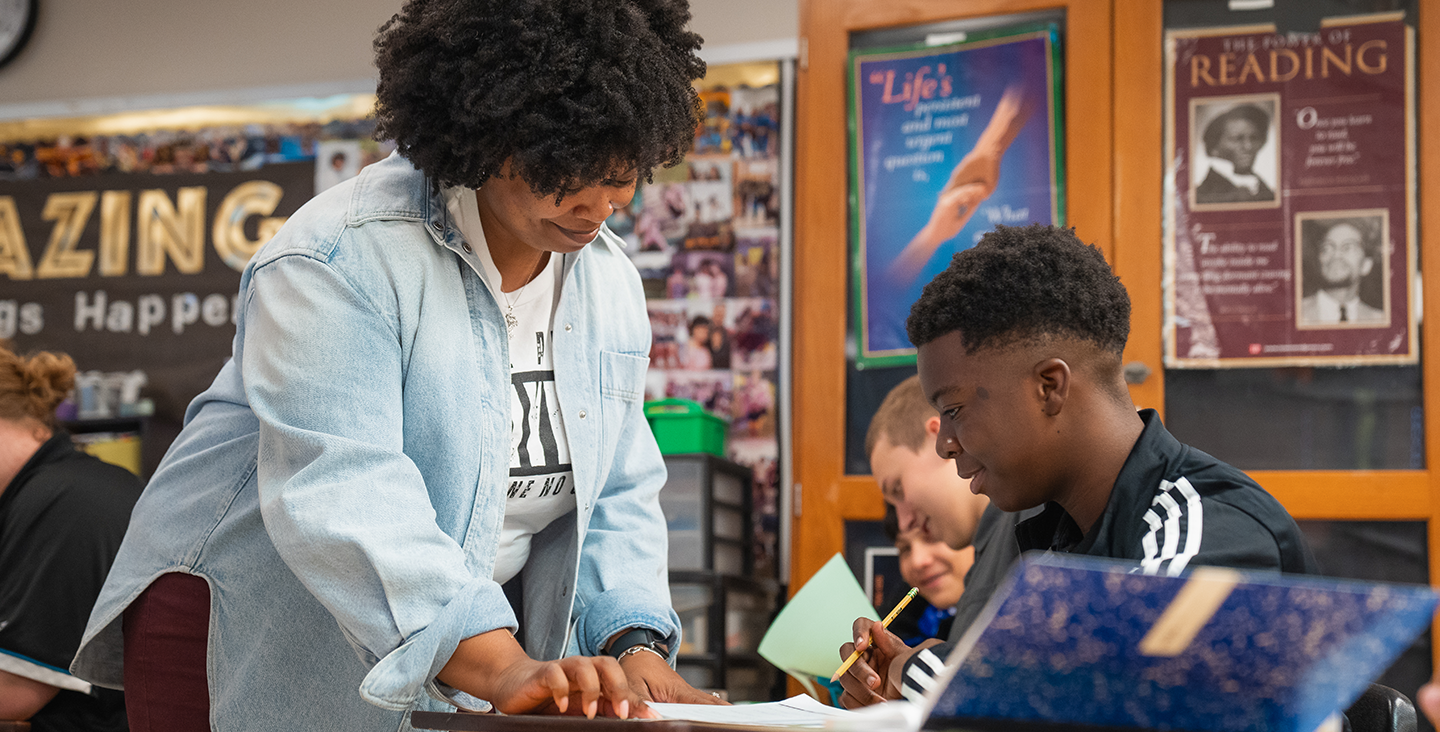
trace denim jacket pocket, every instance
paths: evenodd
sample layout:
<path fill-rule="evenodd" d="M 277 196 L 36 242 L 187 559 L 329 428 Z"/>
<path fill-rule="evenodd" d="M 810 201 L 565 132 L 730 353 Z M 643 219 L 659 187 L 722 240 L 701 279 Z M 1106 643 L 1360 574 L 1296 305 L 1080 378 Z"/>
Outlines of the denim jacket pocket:
<path fill-rule="evenodd" d="M 602 396 L 609 398 L 614 398 L 629 402 L 638 402 L 644 399 L 646 373 L 649 362 L 648 357 L 618 352 L 601 351 L 600 380 Z"/>

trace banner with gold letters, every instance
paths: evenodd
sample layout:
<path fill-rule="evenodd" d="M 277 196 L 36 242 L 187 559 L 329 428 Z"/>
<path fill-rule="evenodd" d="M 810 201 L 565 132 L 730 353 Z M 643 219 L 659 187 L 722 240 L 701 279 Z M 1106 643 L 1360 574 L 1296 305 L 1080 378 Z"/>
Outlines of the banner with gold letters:
<path fill-rule="evenodd" d="M 394 146 L 372 141 L 374 95 L 359 94 L 248 105 L 192 107 L 121 113 L 79 118 L 0 121 L 0 340 L 21 353 L 48 350 L 69 353 L 81 370 L 73 403 L 62 405 L 60 417 L 80 429 L 91 429 L 97 420 L 149 416 L 144 463 L 151 469 L 178 429 L 188 402 L 207 387 L 231 353 L 239 279 L 249 259 L 313 193 L 357 174 L 362 166 L 384 157 Z"/>
<path fill-rule="evenodd" d="M 1278 32 L 1270 26 L 1178 30 L 1167 33 L 1165 325 L 1165 362 L 1171 368 L 1205 368 L 1416 363 L 1418 346 L 1411 284 L 1416 274 L 1414 159 L 1413 34 L 1399 13 L 1329 19 L 1315 32 Z"/>
<path fill-rule="evenodd" d="M 190 399 L 207 385 L 230 353 L 240 272 L 251 256 L 312 193 L 313 165 L 304 161 L 268 165 L 254 172 L 113 175 L 0 182 L 0 338 L 10 338 L 18 351 L 51 350 L 69 353 L 83 369 L 147 372 L 148 392 L 161 414 L 177 419 Z"/>

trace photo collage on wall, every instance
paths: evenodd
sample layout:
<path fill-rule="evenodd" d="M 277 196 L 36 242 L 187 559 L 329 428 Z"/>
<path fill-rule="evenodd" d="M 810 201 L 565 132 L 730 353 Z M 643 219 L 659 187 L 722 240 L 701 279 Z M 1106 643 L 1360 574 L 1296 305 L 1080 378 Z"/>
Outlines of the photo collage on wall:
<path fill-rule="evenodd" d="M 726 456 L 754 470 L 755 565 L 757 574 L 775 574 L 779 521 L 778 411 L 779 263 L 779 98 L 778 63 L 713 67 L 700 93 L 707 116 L 698 128 L 694 148 L 681 165 L 655 171 L 651 184 L 642 184 L 630 206 L 612 215 L 608 226 L 626 241 L 628 253 L 642 276 L 653 334 L 646 399 L 686 398 L 729 421 Z"/>
<path fill-rule="evenodd" d="M 372 139 L 375 123 L 369 112 L 374 95 L 347 95 L 337 105 L 355 110 L 354 116 L 326 121 L 298 121 L 287 119 L 229 123 L 225 119 L 197 129 L 168 128 L 163 113 L 154 114 L 153 128 L 102 134 L 70 133 L 15 140 L 0 139 L 0 181 L 20 181 L 118 174 L 196 174 L 251 171 L 273 164 L 315 161 L 315 193 L 355 176 L 362 167 L 387 157 L 394 148 L 393 142 L 378 142 Z M 256 112 L 256 120 L 276 115 Z M 96 120 L 96 127 L 105 127 L 107 120 Z M 76 130 L 83 130 L 87 120 L 77 123 Z"/>

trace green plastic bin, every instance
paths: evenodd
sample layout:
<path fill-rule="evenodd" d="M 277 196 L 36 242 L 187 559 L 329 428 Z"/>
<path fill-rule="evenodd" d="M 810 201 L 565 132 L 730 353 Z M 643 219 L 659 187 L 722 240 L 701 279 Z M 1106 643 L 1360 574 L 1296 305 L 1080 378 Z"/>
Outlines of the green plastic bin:
<path fill-rule="evenodd" d="M 673 398 L 649 402 L 644 405 L 644 411 L 662 454 L 707 453 L 724 458 L 728 421 L 705 410 L 702 405 L 692 400 Z"/>

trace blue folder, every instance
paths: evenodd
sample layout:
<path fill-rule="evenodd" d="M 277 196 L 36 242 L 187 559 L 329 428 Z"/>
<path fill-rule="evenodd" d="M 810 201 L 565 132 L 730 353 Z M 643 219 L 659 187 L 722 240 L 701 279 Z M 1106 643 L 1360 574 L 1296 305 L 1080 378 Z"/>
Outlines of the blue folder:
<path fill-rule="evenodd" d="M 1438 596 L 1427 586 L 1367 583 L 1264 572 L 1200 567 L 1182 577 L 1143 576 L 1132 563 L 1055 554 L 1026 555 L 952 653 L 939 687 L 932 691 L 926 729 L 1134 728 L 1204 732 L 1313 732 L 1329 715 L 1351 704 L 1431 622 Z"/>

